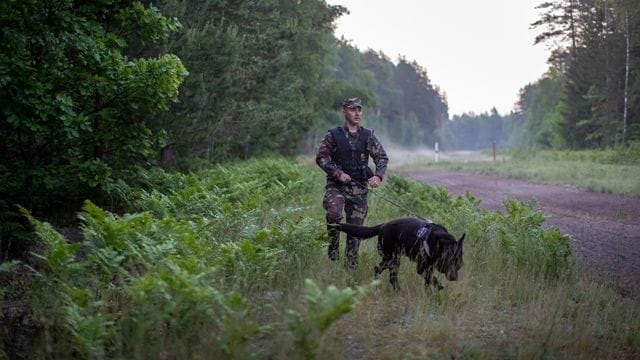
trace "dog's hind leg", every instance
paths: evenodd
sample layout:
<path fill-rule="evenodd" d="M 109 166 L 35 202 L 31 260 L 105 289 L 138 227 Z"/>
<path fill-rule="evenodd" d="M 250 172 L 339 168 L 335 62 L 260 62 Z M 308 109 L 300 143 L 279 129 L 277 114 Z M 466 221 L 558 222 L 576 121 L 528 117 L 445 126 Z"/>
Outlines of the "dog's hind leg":
<path fill-rule="evenodd" d="M 398 279 L 397 281 L 399 267 L 400 265 L 400 260 L 397 254 L 394 254 L 392 257 L 384 256 L 383 259 L 378 266 L 375 267 L 375 274 L 377 279 L 384 270 L 389 269 L 389 278 L 390 282 L 394 289 L 398 290 Z"/>
<path fill-rule="evenodd" d="M 395 290 L 399 290 L 398 279 L 398 275 L 400 264 L 399 258 L 395 258 L 392 265 L 389 269 L 389 278 L 390 282 L 394 289 Z"/>

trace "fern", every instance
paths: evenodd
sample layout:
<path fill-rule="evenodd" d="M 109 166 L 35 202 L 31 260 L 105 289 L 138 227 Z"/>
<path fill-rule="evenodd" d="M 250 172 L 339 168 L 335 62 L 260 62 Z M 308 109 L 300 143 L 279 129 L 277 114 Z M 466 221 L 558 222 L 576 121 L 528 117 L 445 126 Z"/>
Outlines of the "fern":
<path fill-rule="evenodd" d="M 312 359 L 316 358 L 318 349 L 318 340 L 325 331 L 342 316 L 352 311 L 357 302 L 359 297 L 369 292 L 380 284 L 378 280 L 374 281 L 366 286 L 360 286 L 355 289 L 348 287 L 341 290 L 332 285 L 328 286 L 324 293 L 312 279 L 305 279 L 305 285 L 303 297 L 306 308 L 306 316 L 292 310 L 287 310 L 287 323 L 289 331 L 292 333 L 296 347 L 302 353 L 304 358 L 308 359 Z"/>

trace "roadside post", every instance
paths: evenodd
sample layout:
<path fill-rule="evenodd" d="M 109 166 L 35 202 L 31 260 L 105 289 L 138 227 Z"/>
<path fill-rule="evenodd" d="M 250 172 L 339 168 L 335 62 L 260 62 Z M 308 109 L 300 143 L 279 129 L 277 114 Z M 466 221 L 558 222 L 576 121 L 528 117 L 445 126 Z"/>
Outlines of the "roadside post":
<path fill-rule="evenodd" d="M 437 141 L 435 143 L 435 162 L 438 163 L 439 159 L 439 145 Z"/>

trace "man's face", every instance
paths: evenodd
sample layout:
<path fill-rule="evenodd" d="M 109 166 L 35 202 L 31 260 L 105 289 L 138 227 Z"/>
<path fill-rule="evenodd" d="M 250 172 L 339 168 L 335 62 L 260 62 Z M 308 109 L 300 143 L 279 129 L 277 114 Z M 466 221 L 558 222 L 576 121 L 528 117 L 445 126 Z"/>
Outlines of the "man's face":
<path fill-rule="evenodd" d="M 352 108 L 347 107 L 343 108 L 343 110 L 344 115 L 345 119 L 349 125 L 355 126 L 359 125 L 362 117 L 362 109 L 359 107 Z"/>

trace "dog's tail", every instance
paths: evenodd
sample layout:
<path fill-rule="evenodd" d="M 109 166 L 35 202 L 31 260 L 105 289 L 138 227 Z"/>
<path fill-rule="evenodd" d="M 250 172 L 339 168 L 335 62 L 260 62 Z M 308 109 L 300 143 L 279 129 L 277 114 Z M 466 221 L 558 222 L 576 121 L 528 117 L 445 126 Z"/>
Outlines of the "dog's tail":
<path fill-rule="evenodd" d="M 380 230 L 381 224 L 371 227 L 364 226 L 352 224 L 340 223 L 342 224 L 336 224 L 340 226 L 340 230 L 348 234 L 349 235 L 361 238 L 369 238 L 374 236 L 378 234 Z"/>

